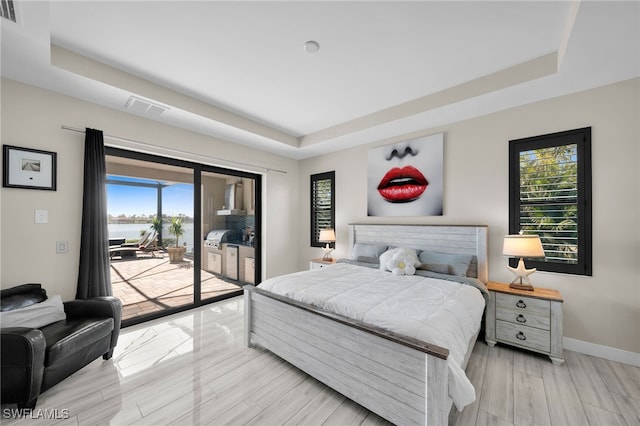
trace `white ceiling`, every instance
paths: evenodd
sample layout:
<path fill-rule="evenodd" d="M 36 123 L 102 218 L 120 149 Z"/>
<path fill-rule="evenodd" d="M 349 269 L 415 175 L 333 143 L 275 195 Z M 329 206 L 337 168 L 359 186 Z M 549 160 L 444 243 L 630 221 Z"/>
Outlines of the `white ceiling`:
<path fill-rule="evenodd" d="M 269 2 L 171 1 L 16 1 L 18 25 L 2 19 L 2 76 L 123 111 L 131 94 L 170 109 L 155 120 L 298 159 L 429 128 L 533 102 L 640 76 L 640 3 L 636 1 L 617 2 L 511 1 L 312 2 L 308 1 Z M 318 42 L 321 48 L 314 55 L 303 52 L 303 44 L 310 39 Z"/>

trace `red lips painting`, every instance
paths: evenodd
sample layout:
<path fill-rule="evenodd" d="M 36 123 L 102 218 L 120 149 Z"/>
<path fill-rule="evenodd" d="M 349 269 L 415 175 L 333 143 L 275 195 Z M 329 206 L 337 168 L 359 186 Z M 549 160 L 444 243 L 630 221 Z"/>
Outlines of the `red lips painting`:
<path fill-rule="evenodd" d="M 428 182 L 422 173 L 414 167 L 410 165 L 400 168 L 396 167 L 391 169 L 385 174 L 377 188 L 378 191 L 385 200 L 396 203 L 409 202 L 414 200 L 421 196 L 427 188 Z"/>
<path fill-rule="evenodd" d="M 372 216 L 430 216 L 443 214 L 443 148 L 444 134 L 437 134 L 370 149 L 368 155 L 368 194 L 367 215 Z"/>

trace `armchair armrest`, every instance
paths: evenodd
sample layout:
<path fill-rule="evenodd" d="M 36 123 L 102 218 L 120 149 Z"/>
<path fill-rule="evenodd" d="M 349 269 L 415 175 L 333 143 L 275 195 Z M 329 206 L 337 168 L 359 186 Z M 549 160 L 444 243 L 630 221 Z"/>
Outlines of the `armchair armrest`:
<path fill-rule="evenodd" d="M 19 327 L 2 328 L 0 332 L 0 352 L 2 401 L 6 401 L 6 397 L 13 399 L 5 402 L 16 402 L 21 405 L 35 404 L 35 401 L 40 394 L 43 378 L 46 343 L 44 335 L 41 330 Z"/>
<path fill-rule="evenodd" d="M 121 325 L 122 305 L 118 298 L 111 296 L 104 296 L 102 297 L 96 297 L 89 299 L 80 299 L 64 302 L 64 309 L 68 319 L 88 317 L 104 317 L 113 318 L 114 326 L 114 330 L 112 334 L 111 349 L 116 346 Z"/>
<path fill-rule="evenodd" d="M 120 320 L 122 307 L 119 299 L 112 296 L 105 296 L 101 297 L 96 297 L 88 299 L 80 299 L 64 302 L 64 309 L 67 316 L 71 319 L 76 318 L 101 316 L 99 317 L 109 317 L 114 318 L 114 323 L 117 317 L 119 323 Z"/>

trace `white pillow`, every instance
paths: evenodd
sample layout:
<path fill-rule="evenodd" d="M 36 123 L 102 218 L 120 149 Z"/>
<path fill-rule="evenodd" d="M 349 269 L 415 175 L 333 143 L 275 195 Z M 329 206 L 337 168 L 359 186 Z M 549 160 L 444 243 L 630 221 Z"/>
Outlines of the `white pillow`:
<path fill-rule="evenodd" d="M 4 328 L 11 327 L 16 327 L 39 328 L 57 321 L 66 319 L 66 315 L 64 311 L 62 300 L 60 295 L 53 295 L 46 300 L 26 307 L 13 310 L 0 312 L 0 326 Z"/>
<path fill-rule="evenodd" d="M 408 248 L 394 248 L 389 250 L 388 250 L 380 256 L 380 262 L 379 269 L 386 270 L 399 274 L 414 275 L 416 267 L 420 266 L 416 250 Z M 400 263 L 407 265 L 399 268 Z M 399 269 L 403 269 L 401 274 Z M 395 268 L 399 271 L 394 272 Z M 411 272 L 411 268 L 413 268 L 413 272 Z"/>
<path fill-rule="evenodd" d="M 419 263 L 415 255 L 406 253 L 400 251 L 395 253 L 391 260 L 388 262 L 387 267 L 393 274 L 398 275 L 414 275 L 416 271 L 415 264 Z"/>

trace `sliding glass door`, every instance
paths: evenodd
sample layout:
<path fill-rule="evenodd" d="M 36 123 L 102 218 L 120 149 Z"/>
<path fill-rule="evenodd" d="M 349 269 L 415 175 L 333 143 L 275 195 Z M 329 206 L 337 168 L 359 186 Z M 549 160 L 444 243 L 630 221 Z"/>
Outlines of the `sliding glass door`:
<path fill-rule="evenodd" d="M 112 286 L 114 294 L 123 303 L 123 325 L 129 325 L 213 301 L 242 294 L 241 285 L 257 283 L 260 261 L 256 257 L 257 235 L 260 225 L 256 211 L 256 184 L 260 182 L 260 176 L 107 147 L 107 187 Z"/>
<path fill-rule="evenodd" d="M 202 200 L 202 227 L 204 234 L 202 257 L 202 297 L 206 299 L 215 297 L 229 285 L 255 284 L 256 280 L 255 267 L 256 240 L 255 178 L 236 176 L 215 172 L 203 171 L 201 176 Z"/>

